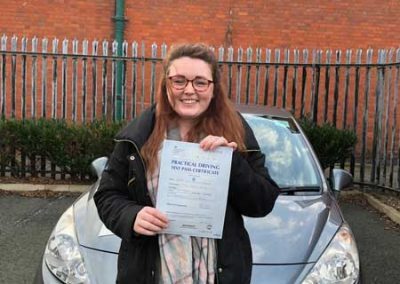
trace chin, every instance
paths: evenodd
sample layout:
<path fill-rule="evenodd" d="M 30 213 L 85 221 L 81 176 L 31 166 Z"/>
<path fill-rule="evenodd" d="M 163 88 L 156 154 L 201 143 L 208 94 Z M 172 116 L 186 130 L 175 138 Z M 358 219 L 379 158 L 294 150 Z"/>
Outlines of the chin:
<path fill-rule="evenodd" d="M 202 114 L 204 112 L 202 111 L 193 109 L 187 110 L 189 109 L 182 109 L 175 112 L 182 118 L 188 119 L 192 119 L 196 118 Z"/>

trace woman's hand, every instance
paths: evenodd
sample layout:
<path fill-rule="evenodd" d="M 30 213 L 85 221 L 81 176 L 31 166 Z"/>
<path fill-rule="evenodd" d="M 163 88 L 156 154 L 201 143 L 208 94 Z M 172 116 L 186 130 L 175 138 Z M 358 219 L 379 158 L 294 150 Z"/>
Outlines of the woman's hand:
<path fill-rule="evenodd" d="M 141 209 L 138 213 L 135 220 L 133 227 L 134 232 L 142 235 L 153 236 L 157 234 L 168 226 L 168 220 L 165 214 L 161 213 L 160 211 L 155 208 L 146 206 Z"/>
<path fill-rule="evenodd" d="M 200 143 L 200 145 L 201 149 L 206 150 L 215 150 L 217 147 L 222 146 L 227 146 L 233 148 L 233 150 L 236 150 L 237 148 L 237 143 L 235 142 L 228 142 L 227 139 L 221 136 L 217 136 L 209 135 L 203 139 Z"/>

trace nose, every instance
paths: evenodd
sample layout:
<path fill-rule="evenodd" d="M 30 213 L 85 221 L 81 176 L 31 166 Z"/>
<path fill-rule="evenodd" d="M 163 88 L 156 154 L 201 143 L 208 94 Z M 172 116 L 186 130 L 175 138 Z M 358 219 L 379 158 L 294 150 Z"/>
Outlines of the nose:
<path fill-rule="evenodd" d="M 188 80 L 188 81 L 184 89 L 184 92 L 187 93 L 195 93 L 195 90 L 193 86 L 193 80 Z"/>

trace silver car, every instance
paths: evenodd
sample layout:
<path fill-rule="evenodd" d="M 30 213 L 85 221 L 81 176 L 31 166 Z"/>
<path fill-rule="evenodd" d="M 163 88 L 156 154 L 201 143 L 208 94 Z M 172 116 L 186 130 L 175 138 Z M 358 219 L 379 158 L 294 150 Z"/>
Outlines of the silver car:
<path fill-rule="evenodd" d="M 260 146 L 266 157 L 266 165 L 271 176 L 282 189 L 272 212 L 264 218 L 245 218 L 245 224 L 250 236 L 253 254 L 252 283 L 361 283 L 360 264 L 356 243 L 350 228 L 344 219 L 337 202 L 336 197 L 340 190 L 352 186 L 352 176 L 341 168 L 333 170 L 333 178 L 328 182 L 313 150 L 297 122 L 289 112 L 275 108 L 246 106 L 238 108 L 252 128 Z M 100 220 L 93 200 L 93 196 L 99 184 L 99 180 L 83 194 L 68 208 L 60 218 L 48 240 L 44 253 L 42 264 L 35 279 L 36 283 L 115 283 L 117 268 L 117 261 L 120 239 L 107 229 Z M 92 166 L 99 178 L 108 159 L 103 157 L 93 161 Z"/>

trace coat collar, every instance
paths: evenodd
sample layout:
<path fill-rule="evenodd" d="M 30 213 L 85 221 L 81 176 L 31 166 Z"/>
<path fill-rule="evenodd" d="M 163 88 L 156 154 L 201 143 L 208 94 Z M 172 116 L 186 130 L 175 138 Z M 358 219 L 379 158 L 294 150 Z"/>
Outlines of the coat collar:
<path fill-rule="evenodd" d="M 115 139 L 116 141 L 121 140 L 128 140 L 134 143 L 140 149 L 148 139 L 152 132 L 154 127 L 155 119 L 155 113 L 156 107 L 157 106 L 153 105 L 147 109 L 139 116 L 135 118 L 125 127 L 116 135 Z"/>

